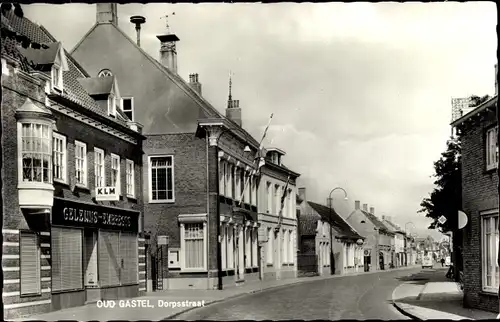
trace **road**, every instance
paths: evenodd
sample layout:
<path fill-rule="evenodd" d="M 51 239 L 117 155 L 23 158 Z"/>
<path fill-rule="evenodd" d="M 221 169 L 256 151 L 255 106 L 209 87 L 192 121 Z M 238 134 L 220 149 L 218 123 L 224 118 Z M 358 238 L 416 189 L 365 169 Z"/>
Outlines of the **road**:
<path fill-rule="evenodd" d="M 306 320 L 323 319 L 329 320 L 350 319 L 374 319 L 391 320 L 408 319 L 393 307 L 390 301 L 394 289 L 404 281 L 397 279 L 420 272 L 419 268 L 354 276 L 346 276 L 325 280 L 303 283 L 256 293 L 214 304 L 187 312 L 176 317 L 176 319 L 189 320 L 287 320 L 302 319 Z"/>

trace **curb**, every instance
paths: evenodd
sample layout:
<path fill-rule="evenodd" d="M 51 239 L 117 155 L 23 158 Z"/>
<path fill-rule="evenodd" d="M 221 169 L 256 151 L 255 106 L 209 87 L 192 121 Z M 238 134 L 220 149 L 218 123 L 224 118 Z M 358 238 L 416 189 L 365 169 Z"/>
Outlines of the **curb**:
<path fill-rule="evenodd" d="M 355 273 L 342 275 L 332 275 L 322 278 L 311 280 L 306 279 L 309 277 L 303 277 L 305 280 L 298 281 L 282 285 L 278 285 L 259 289 L 246 292 L 240 294 L 234 295 L 221 299 L 215 300 L 205 304 L 204 308 L 205 307 L 218 303 L 257 293 L 270 290 L 273 290 L 299 284 L 313 282 L 321 280 L 326 280 L 343 277 L 355 276 L 364 275 L 368 275 L 376 273 L 381 273 L 413 269 L 419 266 L 414 267 L 408 267 L 400 268 L 389 270 L 385 270 Z M 185 313 L 189 312 L 193 310 L 200 309 L 200 307 L 191 307 L 179 312 L 175 313 L 160 320 L 161 321 L 172 320 L 177 317 Z M 416 318 L 420 321 L 421 319 Z M 399 310 L 401 309 L 395 307 Z"/>
<path fill-rule="evenodd" d="M 399 312 L 405 316 L 406 316 L 412 319 L 413 320 L 417 320 L 422 321 L 426 319 L 422 319 L 422 318 L 408 312 L 404 309 L 402 308 L 398 302 L 393 300 L 393 305 Z"/>

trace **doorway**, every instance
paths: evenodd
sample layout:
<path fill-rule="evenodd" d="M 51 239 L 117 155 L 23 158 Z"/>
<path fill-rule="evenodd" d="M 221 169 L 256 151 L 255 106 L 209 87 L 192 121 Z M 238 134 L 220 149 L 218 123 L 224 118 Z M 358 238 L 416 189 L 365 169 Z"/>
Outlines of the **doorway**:
<path fill-rule="evenodd" d="M 384 261 L 384 256 L 383 252 L 380 252 L 379 255 L 379 264 L 380 270 L 385 270 Z"/>

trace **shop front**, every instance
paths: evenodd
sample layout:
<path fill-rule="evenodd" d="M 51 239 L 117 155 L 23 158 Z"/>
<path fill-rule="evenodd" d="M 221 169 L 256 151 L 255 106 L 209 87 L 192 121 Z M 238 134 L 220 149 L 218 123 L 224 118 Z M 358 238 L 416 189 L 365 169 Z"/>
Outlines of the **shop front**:
<path fill-rule="evenodd" d="M 68 307 L 78 306 L 102 300 L 134 297 L 139 295 L 139 270 L 138 237 L 139 211 L 79 202 L 61 198 L 54 198 L 51 217 L 51 234 L 50 244 L 52 264 L 52 308 L 56 310 Z"/>

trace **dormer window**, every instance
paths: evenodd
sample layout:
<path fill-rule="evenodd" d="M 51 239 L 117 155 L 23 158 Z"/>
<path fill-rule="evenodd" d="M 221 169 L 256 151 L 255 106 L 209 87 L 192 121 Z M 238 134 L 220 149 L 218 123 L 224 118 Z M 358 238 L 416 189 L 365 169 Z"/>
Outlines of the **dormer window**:
<path fill-rule="evenodd" d="M 116 117 L 116 99 L 114 95 L 112 94 L 111 93 L 108 97 L 108 114 L 114 117 L 115 115 Z"/>
<path fill-rule="evenodd" d="M 63 75 L 61 66 L 54 64 L 52 68 L 51 74 L 52 82 L 52 86 L 53 88 L 58 90 L 61 91 L 63 90 Z"/>

